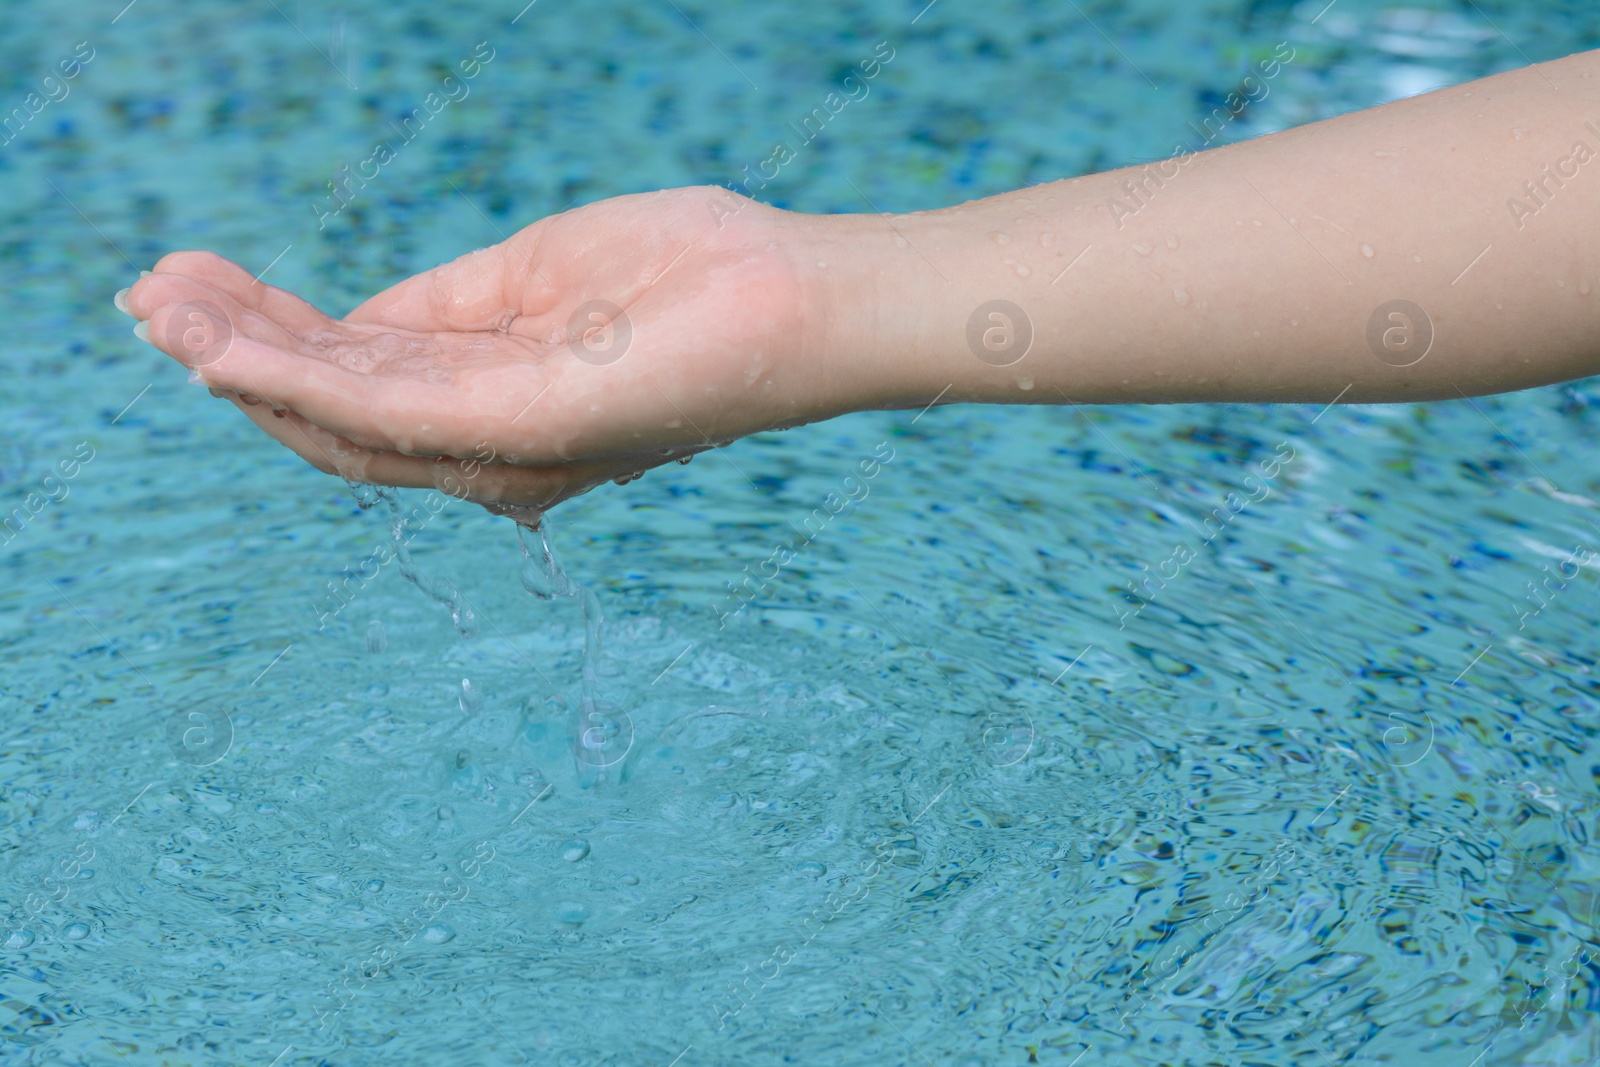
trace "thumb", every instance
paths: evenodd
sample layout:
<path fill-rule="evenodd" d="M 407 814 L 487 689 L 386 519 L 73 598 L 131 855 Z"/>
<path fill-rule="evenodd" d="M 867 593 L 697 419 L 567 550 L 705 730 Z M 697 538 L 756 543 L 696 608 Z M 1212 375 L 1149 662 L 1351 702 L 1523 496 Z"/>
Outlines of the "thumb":
<path fill-rule="evenodd" d="M 511 320 L 522 313 L 525 281 L 530 263 L 507 242 L 470 253 L 401 282 L 373 296 L 345 316 L 347 322 L 391 327 L 417 332 L 486 332 L 506 329 Z"/>

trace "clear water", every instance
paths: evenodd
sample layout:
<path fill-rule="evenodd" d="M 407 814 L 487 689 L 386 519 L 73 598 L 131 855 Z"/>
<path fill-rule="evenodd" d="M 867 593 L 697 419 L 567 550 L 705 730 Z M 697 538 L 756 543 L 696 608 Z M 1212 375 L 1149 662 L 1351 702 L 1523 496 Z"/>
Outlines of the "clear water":
<path fill-rule="evenodd" d="M 1600 44 L 1600 16 L 1580 3 L 1310 3 L 784 3 L 744 6 L 453 2 L 82 5 L 13 0 L 0 41 L 6 109 L 86 40 L 95 58 L 0 154 L 0 301 L 9 330 L 0 361 L 0 502 L 56 499 L 0 549 L 0 905 L 0 1062 L 32 1064 L 1436 1064 L 1592 1064 L 1597 1052 L 1596 575 L 1565 560 L 1600 545 L 1600 389 L 1591 382 L 1488 400 L 1386 408 L 953 409 L 869 415 L 754 439 L 562 506 L 552 521 L 555 551 L 607 620 L 587 707 L 580 603 L 530 595 L 510 522 L 403 492 L 415 573 L 471 610 L 473 637 L 386 560 L 390 518 L 292 457 L 131 337 L 109 296 L 172 247 L 211 246 L 331 309 L 576 201 L 737 176 L 881 39 L 896 58 L 767 192 L 778 204 L 823 210 L 916 209 L 1164 154 L 1279 40 L 1298 52 L 1232 139 Z M 496 52 L 473 85 L 320 232 L 313 203 L 481 40 Z M 882 444 L 894 458 L 741 612 L 728 592 Z M 1205 543 L 1199 525 L 1259 462 L 1292 451 L 1270 491 Z M 1181 545 L 1195 555 L 1135 616 L 1125 593 Z"/>

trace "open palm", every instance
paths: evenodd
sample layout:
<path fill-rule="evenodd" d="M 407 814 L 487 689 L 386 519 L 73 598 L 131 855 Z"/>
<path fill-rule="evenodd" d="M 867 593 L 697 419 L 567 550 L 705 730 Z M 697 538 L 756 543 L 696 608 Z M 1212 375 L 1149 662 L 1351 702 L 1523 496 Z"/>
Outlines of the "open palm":
<path fill-rule="evenodd" d="M 475 252 L 383 291 L 339 321 L 210 252 L 169 254 L 127 294 L 127 310 L 144 323 L 147 340 L 191 368 L 199 380 L 235 402 L 256 424 L 319 469 L 365 483 L 438 488 L 529 520 L 558 500 L 762 429 L 805 422 L 824 414 L 808 406 L 798 276 L 774 235 L 784 214 L 710 186 L 615 198 L 541 220 L 496 246 Z"/>

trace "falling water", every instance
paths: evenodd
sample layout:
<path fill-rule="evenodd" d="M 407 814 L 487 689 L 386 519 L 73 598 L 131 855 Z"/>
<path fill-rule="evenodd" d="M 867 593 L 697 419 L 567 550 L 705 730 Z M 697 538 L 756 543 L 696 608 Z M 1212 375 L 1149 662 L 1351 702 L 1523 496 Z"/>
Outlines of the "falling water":
<path fill-rule="evenodd" d="M 476 637 L 477 625 L 473 611 L 454 584 L 446 580 L 434 581 L 421 574 L 412 559 L 407 542 L 407 523 L 397 494 L 389 489 L 364 486 L 364 490 L 382 500 L 387 506 L 390 514 L 392 547 L 401 573 L 407 580 L 425 594 L 450 610 L 455 627 L 463 637 Z M 358 489 L 356 498 L 363 508 L 373 506 L 362 501 L 364 494 Z"/>
<path fill-rule="evenodd" d="M 578 600 L 586 630 L 579 705 L 573 724 L 573 751 L 581 782 L 586 787 L 602 781 L 608 768 L 618 766 L 632 745 L 632 726 L 625 712 L 597 700 L 597 687 L 603 617 L 597 597 L 591 590 L 578 584 L 567 574 L 556 557 L 550 541 L 547 523 L 535 528 L 518 523 L 518 536 L 524 559 L 519 573 L 523 586 L 542 601 L 564 596 Z"/>
<path fill-rule="evenodd" d="M 519 578 L 526 589 L 540 599 L 569 598 L 578 601 L 584 624 L 585 635 L 579 703 L 571 725 L 573 752 L 581 784 L 587 788 L 606 779 L 608 770 L 620 765 L 633 743 L 632 722 L 624 710 L 598 700 L 598 673 L 603 615 L 596 595 L 569 577 L 554 553 L 546 522 L 535 526 L 519 519 L 516 527 L 523 556 Z M 393 552 L 403 576 L 426 595 L 450 610 L 457 629 L 465 638 L 477 635 L 475 614 L 457 587 L 446 579 L 436 581 L 419 573 L 406 544 L 408 525 L 395 490 L 346 481 L 363 511 L 384 502 L 390 514 Z M 476 713 L 481 697 L 470 680 L 462 679 L 461 708 L 467 716 Z"/>

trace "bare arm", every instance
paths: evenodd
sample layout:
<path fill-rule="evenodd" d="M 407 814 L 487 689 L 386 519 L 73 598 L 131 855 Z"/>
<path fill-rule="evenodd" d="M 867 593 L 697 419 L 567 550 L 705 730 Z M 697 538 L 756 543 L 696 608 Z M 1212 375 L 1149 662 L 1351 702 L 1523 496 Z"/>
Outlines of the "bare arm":
<path fill-rule="evenodd" d="M 1390 402 L 1512 390 L 1600 372 L 1600 52 L 1591 52 L 1184 158 L 1057 182 L 924 214 L 822 218 L 810 230 L 821 246 L 811 284 L 829 334 L 818 347 L 836 360 L 861 360 L 884 373 L 864 383 L 872 406 L 918 407 L 949 385 L 943 401 L 1057 402 L 1253 401 Z M 1031 323 L 1032 348 L 1011 366 L 994 367 L 975 356 L 967 333 L 972 313 L 994 299 L 1009 301 L 1024 314 L 1007 349 L 1007 321 L 983 315 L 991 363 L 1016 358 Z"/>
<path fill-rule="evenodd" d="M 1036 187 L 928 213 L 815 217 L 780 211 L 710 186 L 615 198 L 538 221 L 503 243 L 405 280 L 337 320 L 210 253 L 173 253 L 125 296 L 143 334 L 317 468 L 364 481 L 439 488 L 480 501 L 524 504 L 523 516 L 586 489 L 754 433 L 870 408 L 922 408 L 931 402 L 1406 401 L 1517 389 L 1600 372 L 1600 52 L 1592 52 L 1189 157 Z"/>

